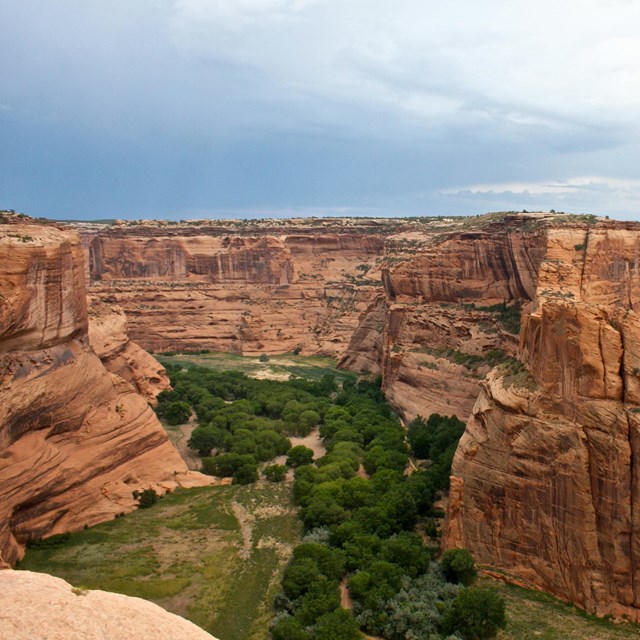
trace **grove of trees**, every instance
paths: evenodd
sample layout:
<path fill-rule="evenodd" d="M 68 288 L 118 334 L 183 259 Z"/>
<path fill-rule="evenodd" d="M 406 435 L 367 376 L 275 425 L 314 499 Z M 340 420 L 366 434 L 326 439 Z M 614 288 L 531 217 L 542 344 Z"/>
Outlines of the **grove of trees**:
<path fill-rule="evenodd" d="M 174 390 L 160 394 L 158 412 L 173 403 L 184 402 L 196 413 L 199 423 L 188 444 L 203 456 L 203 471 L 246 484 L 258 479 L 258 464 L 288 453 L 287 465 L 294 470 L 294 493 L 306 534 L 285 570 L 275 604 L 277 614 L 271 632 L 274 640 L 356 640 L 362 632 L 390 640 L 407 640 L 449 638 L 473 640 L 493 637 L 505 625 L 504 603 L 494 591 L 473 587 L 476 571 L 472 555 L 466 550 L 447 551 L 439 560 L 437 545 L 428 545 L 416 531 L 420 523 L 434 534 L 434 500 L 448 485 L 452 455 L 465 426 L 457 418 L 433 415 L 428 419 L 416 418 L 406 431 L 380 391 L 377 381 L 347 381 L 339 388 L 330 375 L 315 383 L 299 379 L 286 382 L 252 380 L 237 372 L 218 372 L 193 366 L 186 369 L 168 368 Z M 311 449 L 291 446 L 288 436 L 307 433 L 318 425 L 327 453 L 314 461 Z M 270 464 L 264 470 L 265 477 L 275 482 L 285 477 L 288 467 Z M 419 470 L 406 474 L 410 455 L 429 461 Z M 346 585 L 352 605 L 351 611 L 342 608 L 341 586 Z"/>

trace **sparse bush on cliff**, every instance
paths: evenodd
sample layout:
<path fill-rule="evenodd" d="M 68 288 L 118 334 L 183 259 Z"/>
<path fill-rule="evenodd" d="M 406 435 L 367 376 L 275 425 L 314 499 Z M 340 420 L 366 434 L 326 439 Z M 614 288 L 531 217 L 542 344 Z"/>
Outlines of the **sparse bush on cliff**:
<path fill-rule="evenodd" d="M 149 508 L 155 504 L 158 499 L 158 495 L 154 489 L 146 489 L 141 492 L 137 498 L 139 503 L 139 508 L 143 509 L 145 508 Z"/>

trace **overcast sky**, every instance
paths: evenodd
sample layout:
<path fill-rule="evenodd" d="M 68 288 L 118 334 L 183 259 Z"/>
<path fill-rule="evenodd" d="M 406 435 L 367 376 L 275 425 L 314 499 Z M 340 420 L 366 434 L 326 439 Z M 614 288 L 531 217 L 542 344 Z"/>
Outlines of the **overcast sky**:
<path fill-rule="evenodd" d="M 250 217 L 256 215 L 431 215 L 542 208 L 640 219 L 640 0 L 195 0 L 0 0 L 0 207 L 53 217 Z"/>

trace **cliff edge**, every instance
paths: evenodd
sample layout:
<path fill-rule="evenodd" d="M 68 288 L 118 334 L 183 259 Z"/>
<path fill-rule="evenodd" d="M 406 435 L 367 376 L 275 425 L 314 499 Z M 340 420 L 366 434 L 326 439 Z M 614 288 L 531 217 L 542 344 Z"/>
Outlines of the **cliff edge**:
<path fill-rule="evenodd" d="M 26 541 L 91 525 L 137 507 L 131 491 L 154 487 L 160 494 L 181 485 L 210 483 L 208 478 L 189 472 L 146 401 L 128 381 L 107 370 L 89 342 L 83 254 L 77 233 L 21 222 L 0 224 L 0 565 L 13 565 L 23 554 Z"/>
<path fill-rule="evenodd" d="M 3 606 L 0 615 L 0 637 L 15 640 L 72 640 L 77 637 L 86 640 L 146 640 L 150 638 L 157 640 L 216 640 L 212 636 L 187 620 L 166 611 L 157 605 L 142 599 L 104 591 L 75 588 L 63 580 L 49 575 L 24 571 L 0 570 L 0 588 L 3 594 Z"/>

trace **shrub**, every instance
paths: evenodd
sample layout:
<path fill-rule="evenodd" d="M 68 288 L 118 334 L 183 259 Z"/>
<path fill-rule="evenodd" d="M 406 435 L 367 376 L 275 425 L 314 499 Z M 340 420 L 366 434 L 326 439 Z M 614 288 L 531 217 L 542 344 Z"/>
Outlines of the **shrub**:
<path fill-rule="evenodd" d="M 282 481 L 285 477 L 287 473 L 288 469 L 286 465 L 280 465 L 274 464 L 264 468 L 263 473 L 266 479 L 272 482 L 278 482 Z"/>
<path fill-rule="evenodd" d="M 139 508 L 149 508 L 158 501 L 158 495 L 154 489 L 145 489 L 138 495 Z"/>
<path fill-rule="evenodd" d="M 259 357 L 259 361 L 262 362 L 268 362 L 269 359 L 267 355 L 267 354 L 262 353 Z"/>

